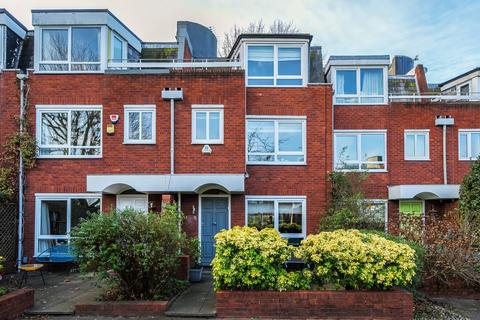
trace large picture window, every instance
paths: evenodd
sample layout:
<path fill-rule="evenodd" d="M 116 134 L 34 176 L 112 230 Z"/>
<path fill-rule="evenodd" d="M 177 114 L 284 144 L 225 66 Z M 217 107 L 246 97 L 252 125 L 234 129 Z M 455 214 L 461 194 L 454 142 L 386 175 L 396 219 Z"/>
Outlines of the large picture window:
<path fill-rule="evenodd" d="M 306 231 L 306 201 L 304 197 L 265 197 L 247 196 L 246 213 L 246 223 L 248 226 L 255 227 L 260 230 L 264 228 L 274 228 L 279 231 L 282 236 L 288 238 L 301 238 L 305 237 Z"/>
<path fill-rule="evenodd" d="M 36 233 L 35 254 L 37 255 L 45 251 L 49 248 L 57 245 L 68 244 L 70 240 L 70 232 L 82 219 L 86 219 L 89 213 L 97 212 L 101 210 L 101 196 L 97 195 L 73 195 L 49 195 L 37 196 L 36 201 Z"/>
<path fill-rule="evenodd" d="M 276 119 L 252 118 L 247 120 L 247 164 L 306 164 L 306 120 L 302 119 Z"/>
<path fill-rule="evenodd" d="M 44 158 L 85 157 L 101 157 L 102 153 L 102 117 L 101 106 L 37 106 L 37 141 L 39 157 Z"/>
<path fill-rule="evenodd" d="M 335 134 L 335 139 L 334 143 L 335 147 L 335 155 L 334 157 L 336 170 L 355 170 L 378 171 L 386 171 L 386 131 L 367 131 L 363 132 L 351 131 L 337 131 Z"/>
<path fill-rule="evenodd" d="M 100 27 L 60 27 L 58 28 L 47 28 L 41 29 L 41 57 L 38 70 L 51 72 L 86 71 L 100 71 L 100 33 Z"/>
<path fill-rule="evenodd" d="M 374 67 L 365 68 L 365 67 L 357 68 L 337 69 L 335 75 L 335 102 L 338 104 L 381 104 L 386 103 L 385 81 L 384 68 Z"/>
<path fill-rule="evenodd" d="M 480 129 L 476 129 L 474 130 L 459 130 L 459 138 L 458 142 L 459 146 L 459 160 L 476 160 L 480 155 Z"/>
<path fill-rule="evenodd" d="M 247 84 L 250 86 L 302 86 L 304 81 L 304 74 L 302 66 L 302 46 L 274 45 L 248 45 L 247 50 L 248 59 L 247 68 Z"/>
<path fill-rule="evenodd" d="M 125 123 L 124 134 L 124 143 L 129 144 L 154 144 L 156 140 L 156 105 L 127 105 L 124 110 Z"/>

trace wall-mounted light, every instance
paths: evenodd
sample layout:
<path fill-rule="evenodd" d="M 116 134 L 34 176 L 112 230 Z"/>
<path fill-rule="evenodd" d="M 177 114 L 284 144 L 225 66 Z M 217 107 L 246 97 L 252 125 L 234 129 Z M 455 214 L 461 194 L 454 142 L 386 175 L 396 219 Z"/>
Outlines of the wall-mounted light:
<path fill-rule="evenodd" d="M 196 214 L 196 210 L 195 205 L 192 205 L 192 215 L 195 215 Z"/>

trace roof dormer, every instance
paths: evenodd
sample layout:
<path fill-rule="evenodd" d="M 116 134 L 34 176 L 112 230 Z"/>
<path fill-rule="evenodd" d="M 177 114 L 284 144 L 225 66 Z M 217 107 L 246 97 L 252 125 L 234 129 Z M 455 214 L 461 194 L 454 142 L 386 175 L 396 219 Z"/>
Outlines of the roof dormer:
<path fill-rule="evenodd" d="M 135 34 L 108 10 L 104 9 L 88 9 L 84 10 L 32 10 L 32 23 L 35 29 L 35 61 L 34 66 L 35 72 L 50 73 L 97 73 L 104 72 L 107 68 L 109 61 L 121 62 L 130 59 L 138 59 L 142 48 L 142 42 Z"/>
<path fill-rule="evenodd" d="M 247 87 L 302 87 L 307 85 L 308 81 L 308 77 L 309 63 L 308 59 L 309 47 L 312 37 L 310 34 L 242 34 L 237 39 L 228 57 L 238 59 L 245 70 L 246 80 Z"/>
<path fill-rule="evenodd" d="M 26 35 L 27 29 L 5 9 L 0 8 L 0 71 L 3 69 L 16 69 L 18 66 L 18 61 L 20 57 L 21 48 Z"/>

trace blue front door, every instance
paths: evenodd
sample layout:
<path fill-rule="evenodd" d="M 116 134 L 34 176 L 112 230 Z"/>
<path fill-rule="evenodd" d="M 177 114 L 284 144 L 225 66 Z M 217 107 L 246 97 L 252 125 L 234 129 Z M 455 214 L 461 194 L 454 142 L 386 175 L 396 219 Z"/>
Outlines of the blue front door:
<path fill-rule="evenodd" d="M 228 213 L 229 215 L 228 201 L 228 197 L 202 197 L 201 200 L 201 261 L 202 265 L 210 265 L 211 262 L 215 255 L 215 248 L 214 237 L 220 230 L 228 228 Z"/>

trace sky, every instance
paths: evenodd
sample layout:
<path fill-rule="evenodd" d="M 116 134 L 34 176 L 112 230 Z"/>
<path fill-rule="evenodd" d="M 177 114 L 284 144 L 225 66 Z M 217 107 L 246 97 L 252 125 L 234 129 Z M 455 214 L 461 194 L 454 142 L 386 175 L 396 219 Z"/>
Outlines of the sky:
<path fill-rule="evenodd" d="M 480 65 L 480 1 L 470 0 L 311 0 L 280 0 L 272 1 L 250 0 L 106 0 L 0 0 L 0 6 L 5 8 L 29 28 L 31 28 L 31 9 L 62 8 L 106 8 L 110 10 L 144 41 L 175 41 L 176 21 L 185 20 L 194 21 L 213 28 L 221 44 L 224 34 L 235 24 L 243 26 L 252 21 L 262 19 L 267 25 L 277 19 L 293 22 L 301 32 L 313 34 L 312 44 L 321 45 L 324 55 L 375 54 L 405 55 L 418 58 L 428 69 L 427 76 L 428 82 L 435 83 L 442 82 Z"/>

